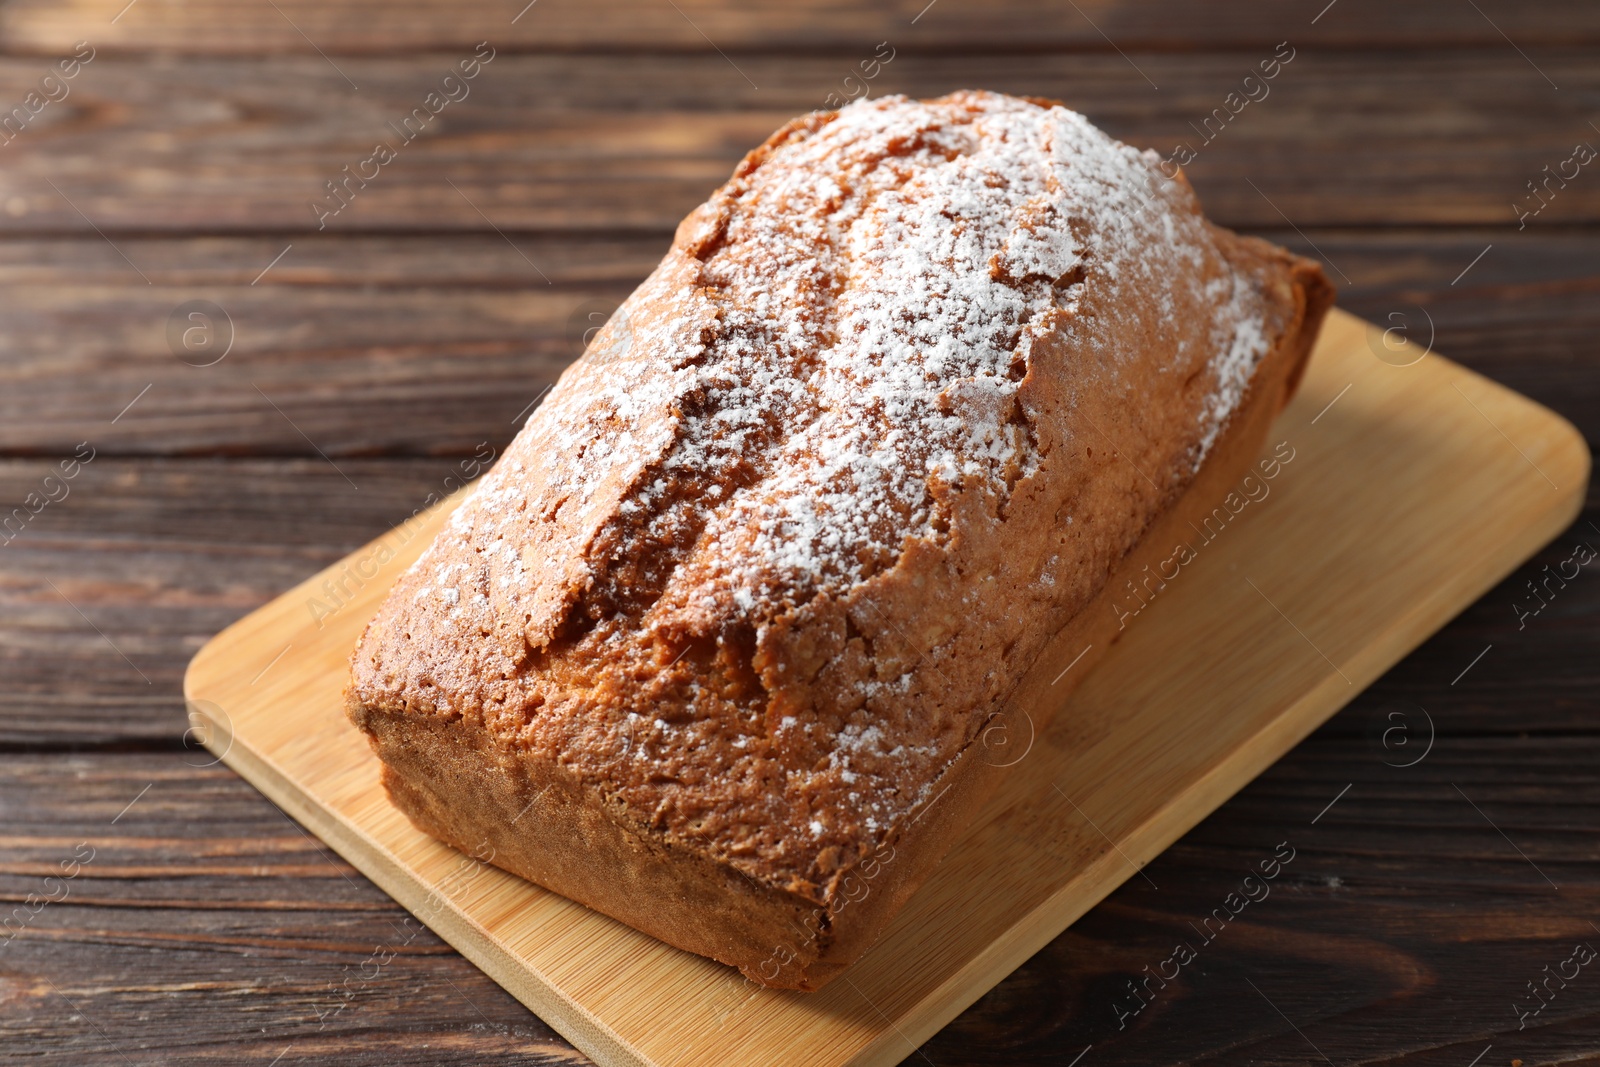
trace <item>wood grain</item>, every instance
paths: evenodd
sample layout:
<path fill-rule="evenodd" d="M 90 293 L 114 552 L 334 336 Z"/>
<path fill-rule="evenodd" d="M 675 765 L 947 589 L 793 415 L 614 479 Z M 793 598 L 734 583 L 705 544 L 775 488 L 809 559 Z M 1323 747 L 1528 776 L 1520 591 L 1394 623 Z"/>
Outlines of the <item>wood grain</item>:
<path fill-rule="evenodd" d="M 147 52 L 250 54 L 312 51 L 314 46 L 331 53 L 431 50 L 447 43 L 469 48 L 483 38 L 528 50 L 576 49 L 803 49 L 849 47 L 891 36 L 927 48 L 1113 48 L 1213 49 L 1273 43 L 1294 32 L 1314 37 L 1322 46 L 1505 46 L 1497 26 L 1525 46 L 1566 46 L 1600 40 L 1600 16 L 1579 0 L 1520 6 L 1499 0 L 1481 5 L 1484 13 L 1440 0 L 1399 5 L 1375 0 L 1345 0 L 1325 14 L 1326 2 L 1210 1 L 1179 5 L 1123 0 L 1097 0 L 1068 9 L 1042 8 L 1017 0 L 989 3 L 912 0 L 850 4 L 830 0 L 766 1 L 746 4 L 693 0 L 666 5 L 640 0 L 611 0 L 598 10 L 577 0 L 509 0 L 460 8 L 427 0 L 359 0 L 333 5 L 306 0 L 282 0 L 274 6 L 238 5 L 221 0 L 147 0 L 113 23 L 127 0 L 24 0 L 5 7 L 0 31 L 10 49 L 53 50 L 88 36 L 111 47 Z"/>
<path fill-rule="evenodd" d="M 756 989 L 720 965 L 683 953 L 424 837 L 386 800 L 370 750 L 341 714 L 349 649 L 391 580 L 418 554 L 448 515 L 440 508 L 368 546 L 227 630 L 196 654 L 184 690 L 207 746 L 323 838 L 591 1056 L 606 1064 L 775 1063 L 894 1064 L 1296 742 L 1573 518 L 1587 484 L 1589 453 L 1569 426 L 1531 403 L 1433 356 L 1399 369 L 1375 358 L 1370 327 L 1339 313 L 1327 324 L 1302 392 L 1273 432 L 1305 452 L 1269 517 L 1240 523 L 1139 619 L 1048 732 L 1041 731 L 991 803 L 875 949 L 823 992 L 808 995 Z M 1502 521 L 1467 528 L 1463 521 L 1493 506 Z M 1339 579 L 1349 574 L 1385 576 L 1356 590 Z M 1078 650 L 1051 648 L 1046 675 Z M 1314 425 L 1348 391 L 1352 395 L 1320 429 Z"/>
<path fill-rule="evenodd" d="M 36 1063 L 73 1064 L 96 1058 L 139 1063 L 301 1063 L 324 1056 L 359 1065 L 429 1063 L 470 1054 L 478 1063 L 555 1065 L 587 1062 L 424 927 L 402 914 L 385 895 L 196 746 L 188 752 L 3 757 L 0 791 L 5 846 L 0 866 L 0 915 L 14 922 L 0 932 L 0 1045 L 29 1048 Z M 195 1027 L 195 1017 L 219 1003 L 231 1006 L 229 1022 L 209 1030 Z M 371 1032 L 373 1013 L 405 1012 L 407 1025 L 385 1035 Z M 98 952 L 105 964 L 90 970 L 59 961 Z M 49 901 L 34 912 L 28 895 Z"/>
<path fill-rule="evenodd" d="M 790 118 L 821 107 L 873 48 L 858 54 L 745 56 L 738 62 L 762 87 L 755 91 L 719 55 L 499 56 L 409 144 L 389 126 L 413 112 L 466 52 L 404 58 L 342 57 L 337 64 L 357 92 L 320 57 L 123 59 L 107 53 L 82 69 L 64 102 L 49 105 L 3 149 L 7 177 L 0 191 L 0 233 L 281 232 L 287 236 L 318 232 L 314 203 L 385 140 L 398 155 L 351 195 L 323 232 L 547 230 L 601 232 L 642 228 L 665 233 L 727 177 L 740 157 Z M 1232 226 L 1457 225 L 1517 226 L 1516 202 L 1539 206 L 1528 186 L 1561 167 L 1579 141 L 1597 141 L 1588 100 L 1600 89 L 1600 69 L 1581 51 L 1541 55 L 1537 70 L 1503 42 L 1492 48 L 1422 53 L 1342 52 L 1299 47 L 1257 103 L 1245 104 L 1206 144 L 1201 125 L 1272 49 L 1225 54 L 1051 55 L 930 55 L 902 49 L 870 84 L 870 92 L 930 96 L 973 86 L 1062 99 L 1120 139 L 1170 155 L 1181 141 L 1199 153 L 1186 170 L 1213 220 Z M 1531 226 L 1600 219 L 1600 182 L 1572 179 L 1543 193 L 1551 200 Z M 22 99 L 46 70 L 39 58 L 0 61 L 0 101 Z"/>
<path fill-rule="evenodd" d="M 20 529 L 0 536 L 0 671 L 8 682 L 0 691 L 0 748 L 145 744 L 174 745 L 186 729 L 181 693 L 182 672 L 195 651 L 215 632 L 403 519 L 462 474 L 457 460 L 348 461 L 340 466 L 362 487 L 358 493 L 322 460 L 141 463 L 97 458 L 66 483 L 67 496 L 45 505 Z M 5 516 L 61 473 L 53 461 L 0 462 L 0 499 L 10 502 Z"/>
<path fill-rule="evenodd" d="M 581 349 L 583 332 L 600 321 L 653 267 L 669 240 L 665 234 L 596 238 L 556 235 L 519 236 L 518 245 L 550 275 L 546 285 L 497 234 L 433 236 L 296 237 L 289 252 L 255 286 L 250 283 L 290 241 L 273 237 L 119 239 L 118 243 L 152 278 L 149 286 L 100 238 L 0 240 L 0 453 L 60 458 L 86 439 L 106 455 L 282 455 L 346 457 L 381 455 L 473 455 L 483 441 L 500 450 L 516 431 L 516 419 Z M 1433 323 L 1436 346 L 1465 364 L 1554 405 L 1591 440 L 1600 440 L 1600 352 L 1591 341 L 1600 322 L 1600 236 L 1588 231 L 1514 233 L 1408 230 L 1267 230 L 1264 236 L 1328 263 L 1345 307 L 1385 326 L 1406 322 L 1422 341 Z M 175 307 L 198 298 L 224 307 L 235 330 L 234 350 L 216 366 L 193 368 L 175 357 L 164 332 Z M 111 420 L 148 385 L 150 391 L 114 425 Z"/>

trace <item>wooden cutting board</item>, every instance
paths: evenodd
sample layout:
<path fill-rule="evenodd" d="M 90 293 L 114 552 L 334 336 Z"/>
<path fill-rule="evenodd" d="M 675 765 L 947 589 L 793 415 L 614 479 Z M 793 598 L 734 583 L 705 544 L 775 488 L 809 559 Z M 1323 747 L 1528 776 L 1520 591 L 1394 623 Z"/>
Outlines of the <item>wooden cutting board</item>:
<path fill-rule="evenodd" d="M 228 628 L 197 653 L 184 680 L 192 718 L 208 747 L 601 1065 L 857 1065 L 897 1063 L 1572 521 L 1586 493 L 1589 449 L 1568 422 L 1513 392 L 1338 311 L 1329 320 L 1299 396 L 1277 423 L 1266 449 L 1294 457 L 1251 491 L 1145 610 L 1045 732 L 1032 736 L 1030 708 L 1012 708 L 1008 736 L 1017 760 L 992 802 L 875 948 L 819 994 L 759 990 L 732 970 L 673 948 L 422 836 L 390 805 L 378 782 L 378 763 L 341 709 L 349 651 L 393 580 L 423 549 L 446 518 L 450 502 L 425 512 Z"/>

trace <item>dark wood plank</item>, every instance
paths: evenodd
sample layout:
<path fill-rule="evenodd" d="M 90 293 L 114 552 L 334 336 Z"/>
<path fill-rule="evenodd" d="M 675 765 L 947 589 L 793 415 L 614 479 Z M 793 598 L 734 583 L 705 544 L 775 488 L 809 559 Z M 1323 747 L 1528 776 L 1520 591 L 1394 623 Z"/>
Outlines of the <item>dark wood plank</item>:
<path fill-rule="evenodd" d="M 335 1062 L 362 1065 L 473 1063 L 557 1065 L 589 1062 L 461 957 L 209 755 L 200 751 L 110 756 L 0 757 L 0 810 L 5 846 L 0 863 L 0 925 L 0 1019 L 0 1048 L 27 1050 L 30 1062 L 67 1065 L 89 1061 L 164 1064 Z"/>
<path fill-rule="evenodd" d="M 320 57 L 156 60 L 101 55 L 80 71 L 65 101 L 48 105 L 4 148 L 8 179 L 0 203 L 0 233 L 279 232 L 286 234 L 410 231 L 647 230 L 665 232 L 724 179 L 741 155 L 794 115 L 823 107 L 871 49 L 816 58 L 761 53 L 739 59 L 758 91 L 716 54 L 625 57 L 500 55 L 409 144 L 392 127 L 419 107 L 461 56 L 449 52 L 402 58 L 343 57 L 337 65 L 361 88 L 357 93 Z M 1339 52 L 1301 44 L 1256 104 L 1228 98 L 1272 48 L 1223 54 L 938 55 L 901 48 L 870 84 L 871 92 L 929 96 L 972 86 L 1062 99 L 1123 139 L 1172 157 L 1181 143 L 1197 153 L 1187 170 L 1213 218 L 1228 225 L 1262 227 L 1449 224 L 1515 227 L 1519 210 L 1539 206 L 1528 186 L 1561 169 L 1579 141 L 1600 144 L 1588 103 L 1600 89 L 1595 50 L 1561 50 L 1539 60 L 1558 92 L 1514 49 L 1503 45 L 1460 51 Z M 1572 162 L 1562 186 L 1551 184 L 1535 226 L 1600 219 L 1600 181 Z M 0 61 L 0 101 L 25 97 L 45 71 L 39 58 Z M 343 209 L 326 187 L 349 167 L 372 179 L 351 178 Z M 397 153 L 387 165 L 365 164 L 381 140 Z M 130 252 L 130 272 L 146 266 Z"/>
<path fill-rule="evenodd" d="M 582 349 L 585 331 L 596 328 L 654 265 L 670 241 L 666 235 L 620 240 L 519 239 L 523 253 L 491 234 L 458 238 L 299 238 L 263 279 L 250 283 L 290 242 L 275 238 L 195 241 L 124 240 L 121 249 L 147 266 L 148 286 L 102 241 L 0 243 L 0 351 L 0 448 L 54 456 L 87 439 L 108 453 L 200 454 L 269 452 L 342 457 L 378 453 L 474 453 L 483 440 L 502 447 L 516 431 L 517 419 Z M 190 301 L 215 303 L 212 350 L 191 354 L 182 343 Z M 231 333 L 233 347 L 214 366 L 209 364 Z M 551 283 L 530 268 L 524 254 L 541 264 Z"/>
<path fill-rule="evenodd" d="M 100 238 L 0 240 L 0 454 L 64 457 L 85 440 L 106 455 L 297 454 L 306 457 L 423 454 L 472 455 L 484 441 L 501 449 L 517 429 L 517 418 L 581 349 L 584 336 L 648 273 L 670 240 L 665 233 L 613 238 L 518 236 L 521 253 L 494 236 L 121 239 L 119 245 L 152 279 L 149 286 Z M 1424 340 L 1432 321 L 1436 349 L 1556 408 L 1593 440 L 1600 440 L 1600 356 L 1591 340 L 1600 326 L 1600 236 L 1593 230 L 1500 232 L 1270 230 L 1266 236 L 1328 260 L 1344 306 L 1388 327 L 1404 320 Z M 165 332 L 176 308 L 201 298 L 224 308 L 234 328 L 233 350 L 215 366 L 195 367 L 177 358 Z M 255 285 L 250 282 L 290 243 L 291 250 Z M 523 254 L 540 264 L 550 284 L 531 270 Z"/>
<path fill-rule="evenodd" d="M 1125 885 L 929 1043 L 922 1053 L 940 1067 L 994 1063 L 1059 1067 L 1092 1043 L 1094 1063 L 1321 1063 L 1306 1039 L 1336 1063 L 1467 1063 L 1492 1042 L 1496 1063 L 1568 1061 L 1592 1052 L 1600 1038 L 1600 1003 L 1580 976 L 1520 1034 L 1511 1006 L 1580 942 L 1600 944 L 1589 920 L 1600 908 L 1600 789 L 1592 774 L 1600 744 L 1594 732 L 1504 739 L 1446 728 L 1427 757 L 1409 769 L 1386 766 L 1384 750 L 1351 740 L 1353 706 L 1233 799 Z M 27 913 L 0 952 L 0 1037 L 48 1063 L 80 1063 L 95 1055 L 142 1063 L 236 1063 L 305 1062 L 387 1064 L 584 1062 L 536 1019 L 344 864 L 202 752 L 0 756 L 0 812 L 6 824 L 0 900 Z M 1226 924 L 1200 925 L 1282 841 L 1295 851 L 1262 898 Z M 1184 941 L 1198 958 L 1121 1029 L 1117 1020 L 1135 1004 L 1126 989 Z M 27 895 L 54 900 L 31 911 Z"/>
<path fill-rule="evenodd" d="M 433 49 L 449 43 L 468 48 L 483 39 L 531 50 L 572 49 L 812 49 L 845 46 L 890 38 L 927 48 L 1068 47 L 1110 50 L 1108 38 L 1122 48 L 1199 49 L 1274 42 L 1295 32 L 1340 46 L 1505 44 L 1501 30 L 1526 47 L 1557 46 L 1600 38 L 1600 16 L 1582 0 L 1550 0 L 1533 6 L 1486 0 L 1479 11 L 1443 0 L 1397 4 L 1373 0 L 1299 0 L 1292 2 L 1207 0 L 1184 5 L 1125 0 L 1043 9 L 1020 0 L 904 0 L 851 4 L 828 0 L 768 0 L 745 4 L 686 0 L 671 5 L 642 0 L 613 0 L 598 10 L 580 0 L 506 0 L 458 7 L 442 0 L 352 0 L 332 6 L 308 0 L 281 0 L 275 5 L 240 5 L 221 0 L 145 0 L 117 19 L 128 0 L 81 0 L 72 4 L 25 0 L 7 5 L 0 23 L 8 48 L 50 51 L 86 37 L 113 48 L 141 51 L 241 54 L 324 51 L 338 53 Z"/>
<path fill-rule="evenodd" d="M 0 463 L 0 495 L 14 524 L 0 540 L 0 746 L 176 745 L 187 728 L 181 680 L 189 658 L 218 630 L 407 517 L 435 494 L 459 484 L 462 471 L 458 459 L 341 462 L 356 488 L 322 460 L 149 462 L 96 458 L 64 482 L 55 464 L 33 461 Z M 18 530 L 12 502 L 25 502 L 27 492 L 49 492 L 53 485 L 60 502 L 46 503 Z"/>

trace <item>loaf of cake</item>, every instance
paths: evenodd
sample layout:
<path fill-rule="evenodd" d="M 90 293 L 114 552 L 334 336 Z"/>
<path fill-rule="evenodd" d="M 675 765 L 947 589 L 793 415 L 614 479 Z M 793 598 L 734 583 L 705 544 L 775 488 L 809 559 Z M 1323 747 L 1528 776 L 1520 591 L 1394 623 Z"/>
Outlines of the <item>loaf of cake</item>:
<path fill-rule="evenodd" d="M 383 604 L 355 650 L 347 710 L 381 758 L 389 796 L 424 831 L 678 947 L 731 964 L 764 986 L 816 989 L 867 949 L 971 820 L 996 775 L 979 739 L 1012 700 L 1041 722 L 1128 621 L 1112 605 L 1138 567 L 1169 554 L 1184 521 L 1215 506 L 1256 458 L 1271 420 L 1294 388 L 1333 292 L 1314 263 L 1206 222 L 1188 182 L 1052 101 L 966 91 L 926 102 L 891 96 L 793 120 L 743 159 L 728 182 L 682 222 L 664 259 L 600 331 Z M 1037 678 L 1086 645 L 1094 652 L 1049 694 Z"/>

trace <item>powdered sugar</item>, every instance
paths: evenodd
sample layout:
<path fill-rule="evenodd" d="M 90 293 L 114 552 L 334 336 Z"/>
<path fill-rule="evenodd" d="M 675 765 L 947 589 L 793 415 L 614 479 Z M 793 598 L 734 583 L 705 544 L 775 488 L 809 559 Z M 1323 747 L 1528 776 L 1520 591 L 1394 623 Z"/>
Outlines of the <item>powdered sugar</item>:
<path fill-rule="evenodd" d="M 1200 442 L 1198 463 L 1209 450 L 1232 412 L 1242 402 L 1246 388 L 1269 345 L 1261 316 L 1251 310 L 1254 295 L 1241 279 L 1232 276 L 1228 281 L 1227 305 L 1229 313 L 1223 316 L 1214 334 L 1217 355 L 1212 360 L 1211 367 L 1216 379 L 1216 387 L 1208 397 Z"/>

